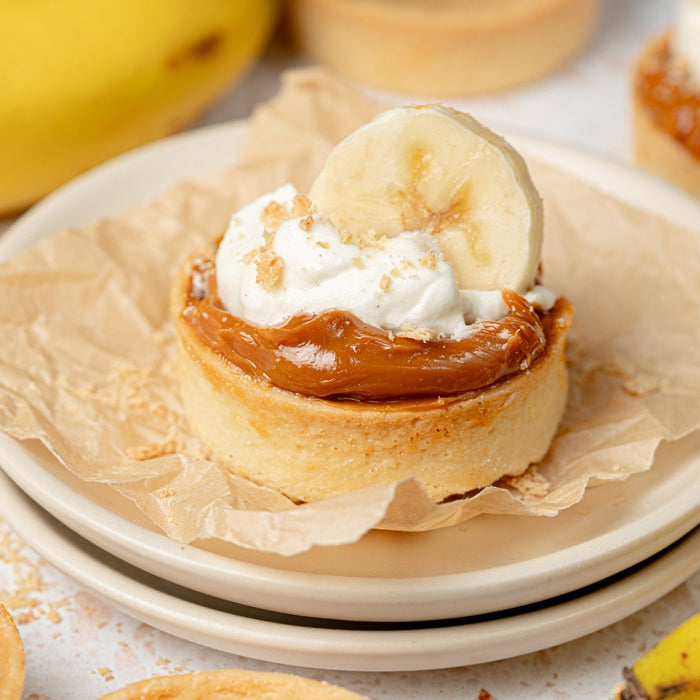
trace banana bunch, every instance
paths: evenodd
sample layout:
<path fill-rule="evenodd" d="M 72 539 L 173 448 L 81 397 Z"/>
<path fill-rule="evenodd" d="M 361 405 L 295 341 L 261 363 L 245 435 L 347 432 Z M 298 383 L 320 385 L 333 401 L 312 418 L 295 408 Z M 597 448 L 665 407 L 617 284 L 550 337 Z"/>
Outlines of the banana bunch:
<path fill-rule="evenodd" d="M 627 668 L 622 672 L 627 683 L 619 696 L 620 700 L 700 700 L 700 612 L 674 630 L 642 657 L 635 662 L 631 669 Z"/>
<path fill-rule="evenodd" d="M 346 232 L 358 242 L 367 242 L 367 235 L 390 238 L 404 231 L 423 231 L 436 237 L 447 261 L 454 270 L 459 288 L 486 290 L 511 289 L 523 293 L 533 286 L 539 267 L 543 237 L 542 204 L 523 159 L 512 146 L 468 115 L 450 108 L 437 105 L 392 108 L 349 136 L 334 148 L 310 190 L 310 198 L 320 211 L 326 213 L 338 230 Z"/>
<path fill-rule="evenodd" d="M 215 100 L 258 57 L 277 16 L 278 0 L 33 0 L 5 0 L 0 8 L 0 64 L 3 76 L 0 98 L 0 214 L 23 209 L 52 189 L 90 167 L 121 152 L 179 130 Z"/>

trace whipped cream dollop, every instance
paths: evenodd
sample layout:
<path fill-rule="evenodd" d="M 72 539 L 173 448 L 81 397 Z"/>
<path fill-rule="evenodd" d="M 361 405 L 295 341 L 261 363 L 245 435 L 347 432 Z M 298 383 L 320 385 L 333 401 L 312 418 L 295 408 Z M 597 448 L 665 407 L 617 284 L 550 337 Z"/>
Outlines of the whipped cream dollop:
<path fill-rule="evenodd" d="M 220 298 L 227 311 L 257 326 L 277 326 L 295 316 L 337 310 L 351 313 L 364 322 L 389 331 L 423 339 L 464 339 L 470 334 L 470 324 L 477 320 L 498 320 L 509 312 L 500 291 L 460 290 L 457 286 L 454 271 L 445 260 L 434 237 L 422 232 L 406 232 L 365 247 L 346 239 L 325 216 L 314 212 L 312 204 L 290 184 L 256 199 L 233 216 L 218 249 L 216 260 L 217 284 Z M 525 294 L 526 300 L 547 310 L 553 306 L 556 297 L 548 290 L 539 285 Z"/>
<path fill-rule="evenodd" d="M 695 81 L 700 82 L 700 0 L 683 0 L 677 7 L 670 43 L 672 55 L 681 63 L 684 69 L 688 71 Z"/>

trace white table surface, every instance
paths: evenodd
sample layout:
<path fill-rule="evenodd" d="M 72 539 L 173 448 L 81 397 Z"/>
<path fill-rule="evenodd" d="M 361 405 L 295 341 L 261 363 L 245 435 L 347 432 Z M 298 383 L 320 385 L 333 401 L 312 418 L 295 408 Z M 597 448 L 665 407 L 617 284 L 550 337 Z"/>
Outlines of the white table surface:
<path fill-rule="evenodd" d="M 643 610 L 611 626 L 577 640 L 513 659 L 469 667 L 422 672 L 380 673 L 339 672 L 287 667 L 215 651 L 161 632 L 115 610 L 82 589 L 32 552 L 6 524 L 0 522 L 0 597 L 15 615 L 27 652 L 27 678 L 24 697 L 35 700 L 93 698 L 133 681 L 159 674 L 233 667 L 291 672 L 336 683 L 376 699 L 447 698 L 477 699 L 481 688 L 488 690 L 496 700 L 539 698 L 590 700 L 608 697 L 609 691 L 620 679 L 620 669 L 637 658 L 665 633 L 700 609 L 700 573 Z M 555 75 L 539 83 L 496 96 L 450 101 L 488 123 L 514 127 L 529 133 L 571 143 L 623 160 L 630 160 L 629 104 L 629 67 L 644 40 L 669 23 L 674 0 L 603 0 L 604 13 L 597 37 L 587 53 Z M 204 125 L 247 116 L 254 105 L 276 92 L 280 70 L 300 60 L 272 49 L 246 79 L 198 123 Z M 420 99 L 392 96 L 396 103 Z M 0 219 L 0 232 L 13 222 Z M 28 597 L 17 596 L 17 591 L 29 592 Z"/>

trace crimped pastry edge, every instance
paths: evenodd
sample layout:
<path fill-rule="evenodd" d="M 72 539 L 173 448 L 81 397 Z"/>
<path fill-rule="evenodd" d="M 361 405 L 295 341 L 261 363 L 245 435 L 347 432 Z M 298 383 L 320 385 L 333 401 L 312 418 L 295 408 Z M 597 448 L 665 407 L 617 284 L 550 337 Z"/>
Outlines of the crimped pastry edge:
<path fill-rule="evenodd" d="M 256 700 L 263 697 L 272 700 L 296 700 L 300 698 L 311 700 L 366 700 L 366 698 L 341 687 L 291 674 L 233 669 L 225 670 L 199 671 L 192 673 L 157 677 L 134 683 L 102 696 L 99 700 L 161 700 L 166 697 L 172 700 L 207 700 L 211 698 L 232 698 Z"/>

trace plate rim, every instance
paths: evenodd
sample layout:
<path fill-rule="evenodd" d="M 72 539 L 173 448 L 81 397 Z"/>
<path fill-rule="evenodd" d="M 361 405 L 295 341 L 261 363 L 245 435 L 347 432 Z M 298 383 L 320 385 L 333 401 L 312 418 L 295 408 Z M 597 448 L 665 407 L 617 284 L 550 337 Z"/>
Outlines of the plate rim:
<path fill-rule="evenodd" d="M 663 529 L 650 530 L 644 538 L 634 537 L 641 521 L 655 522 L 659 517 L 658 509 L 622 527 L 556 552 L 516 563 L 493 567 L 476 572 L 462 572 L 403 578 L 350 576 L 287 570 L 240 560 L 181 543 L 132 522 L 75 491 L 54 475 L 42 470 L 40 479 L 34 479 L 32 454 L 26 455 L 30 463 L 24 463 L 21 454 L 27 451 L 21 442 L 0 433 L 0 472 L 55 518 L 95 545 L 133 565 L 178 584 L 208 594 L 222 597 L 219 587 L 191 578 L 193 569 L 215 570 L 219 575 L 225 574 L 232 601 L 257 607 L 267 607 L 262 601 L 272 596 L 279 612 L 317 617 L 370 620 L 414 621 L 488 612 L 538 602 L 542 597 L 527 595 L 528 589 L 537 589 L 547 597 L 568 593 L 633 565 L 671 544 L 700 523 L 700 505 L 682 517 L 678 515 L 676 501 L 666 503 L 662 509 L 670 518 Z M 490 610 L 475 606 L 487 590 L 491 597 L 508 578 L 508 572 L 527 564 L 532 572 L 518 578 L 518 590 L 525 593 L 520 597 L 513 598 L 511 582 L 501 594 L 502 603 Z M 588 562 L 591 575 L 582 582 L 577 578 L 574 585 L 565 585 L 572 575 L 571 552 L 590 554 Z M 169 564 L 176 563 L 181 576 L 169 574 L 154 560 L 154 551 Z M 473 597 L 465 595 L 464 577 L 481 579 Z M 545 570 L 547 585 L 543 587 L 539 564 L 548 559 L 557 562 Z M 601 554 L 601 542 L 618 539 L 618 546 Z M 681 493 L 689 504 L 696 504 L 692 489 Z M 579 577 L 582 557 L 575 557 L 574 571 Z M 100 518 L 89 518 L 90 509 L 98 509 Z M 377 599 L 367 602 L 368 585 Z M 615 559 L 617 565 L 612 571 L 606 564 Z M 8 454 L 14 467 L 7 469 Z M 430 592 L 431 600 L 425 600 L 426 591 Z M 456 600 L 463 605 L 455 610 Z M 604 565 L 599 574 L 592 573 Z"/>
<path fill-rule="evenodd" d="M 398 630 L 349 630 L 330 627 L 304 627 L 282 622 L 256 619 L 216 609 L 172 595 L 131 577 L 80 546 L 80 538 L 42 509 L 4 474 L 0 474 L 1 512 L 4 519 L 36 553 L 78 584 L 123 612 L 162 631 L 205 646 L 274 663 L 333 670 L 376 672 L 383 671 L 415 671 L 471 665 L 510 658 L 567 642 L 603 628 L 637 611 L 666 594 L 700 568 L 700 527 L 681 542 L 632 573 L 577 597 L 534 610 L 472 623 Z M 62 549 L 71 553 L 69 557 L 61 556 Z"/>

